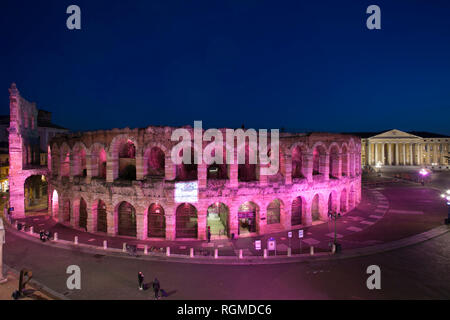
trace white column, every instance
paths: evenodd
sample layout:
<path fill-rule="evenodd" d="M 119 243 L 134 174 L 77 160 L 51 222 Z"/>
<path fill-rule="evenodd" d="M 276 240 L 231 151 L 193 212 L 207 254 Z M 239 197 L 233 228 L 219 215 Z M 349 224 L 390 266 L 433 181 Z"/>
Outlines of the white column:
<path fill-rule="evenodd" d="M 371 145 L 370 141 L 368 141 L 367 148 L 367 155 L 366 164 L 370 166 L 371 164 Z"/>
<path fill-rule="evenodd" d="M 412 143 L 410 143 L 409 146 L 409 154 L 410 152 L 409 159 L 410 159 L 409 162 L 411 163 L 409 163 L 411 166 L 414 165 L 413 158 L 413 152 Z"/>
<path fill-rule="evenodd" d="M 397 142 L 395 145 L 395 165 L 399 165 L 399 145 Z"/>
<path fill-rule="evenodd" d="M 403 148 L 403 165 L 406 165 L 406 144 L 404 143 L 402 144 Z"/>
<path fill-rule="evenodd" d="M 377 165 L 378 161 L 378 143 L 375 143 L 374 146 L 375 162 L 374 164 Z"/>
<path fill-rule="evenodd" d="M 383 142 L 381 145 L 382 150 L 381 151 L 381 159 L 382 165 L 385 165 L 385 145 Z"/>
<path fill-rule="evenodd" d="M 390 166 L 393 165 L 393 145 L 394 144 L 390 143 L 388 145 L 388 154 L 389 164 Z"/>

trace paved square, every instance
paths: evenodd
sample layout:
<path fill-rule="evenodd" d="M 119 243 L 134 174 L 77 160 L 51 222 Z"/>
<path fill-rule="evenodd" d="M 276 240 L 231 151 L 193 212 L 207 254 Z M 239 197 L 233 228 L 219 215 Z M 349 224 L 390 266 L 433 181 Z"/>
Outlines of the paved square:
<path fill-rule="evenodd" d="M 362 224 L 371 225 L 375 224 L 375 222 L 365 220 L 360 222 Z"/>
<path fill-rule="evenodd" d="M 370 218 L 379 219 L 383 218 L 381 217 L 383 216 L 375 215 L 369 215 Z"/>
<path fill-rule="evenodd" d="M 355 232 L 358 232 L 363 230 L 364 229 L 360 228 L 354 226 L 350 226 L 352 227 L 348 227 L 347 230 Z"/>
<path fill-rule="evenodd" d="M 333 238 L 335 237 L 335 234 L 333 233 L 329 233 L 325 235 L 328 237 Z M 343 237 L 344 236 L 340 234 L 336 234 L 336 238 L 338 238 L 338 239 Z"/>
<path fill-rule="evenodd" d="M 321 242 L 317 240 L 312 238 L 306 238 L 308 239 L 303 239 L 302 242 L 303 242 L 310 245 L 315 245 L 320 243 Z"/>

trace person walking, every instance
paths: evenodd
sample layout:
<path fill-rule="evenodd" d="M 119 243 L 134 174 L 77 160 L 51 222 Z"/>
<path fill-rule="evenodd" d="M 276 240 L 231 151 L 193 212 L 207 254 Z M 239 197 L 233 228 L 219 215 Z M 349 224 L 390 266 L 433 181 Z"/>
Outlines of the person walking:
<path fill-rule="evenodd" d="M 159 299 L 160 284 L 157 278 L 155 278 L 153 284 L 153 289 L 155 296 L 155 300 Z"/>
<path fill-rule="evenodd" d="M 210 227 L 208 227 L 207 235 L 208 243 L 210 243 L 211 238 L 211 234 Z"/>
<path fill-rule="evenodd" d="M 139 290 L 143 290 L 144 276 L 142 272 L 138 272 L 138 278 Z"/>

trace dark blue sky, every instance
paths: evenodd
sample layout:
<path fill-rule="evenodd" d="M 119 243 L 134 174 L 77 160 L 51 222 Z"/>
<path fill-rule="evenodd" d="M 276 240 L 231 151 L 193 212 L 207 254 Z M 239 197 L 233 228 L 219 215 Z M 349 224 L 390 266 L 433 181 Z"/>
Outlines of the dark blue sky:
<path fill-rule="evenodd" d="M 450 135 L 450 2 L 434 0 L 357 1 L 353 0 L 315 1 L 215 0 L 193 1 L 148 0 L 142 1 L 82 1 L 78 0 L 36 1 L 2 0 L 0 6 L 0 38 L 2 42 L 0 63 L 1 113 L 8 114 L 8 86 L 15 81 L 24 98 L 37 102 L 39 107 L 54 112 L 54 122 L 74 130 L 90 130 L 119 127 L 145 127 L 149 125 L 193 125 L 193 120 L 203 120 L 205 127 L 235 127 L 276 128 L 280 127 L 320 131 L 377 131 L 390 128 L 436 132 Z M 80 5 L 82 13 L 82 31 L 71 31 L 66 28 L 66 7 L 72 4 Z M 366 27 L 366 7 L 372 4 L 380 5 L 382 14 L 382 30 L 369 31 Z"/>

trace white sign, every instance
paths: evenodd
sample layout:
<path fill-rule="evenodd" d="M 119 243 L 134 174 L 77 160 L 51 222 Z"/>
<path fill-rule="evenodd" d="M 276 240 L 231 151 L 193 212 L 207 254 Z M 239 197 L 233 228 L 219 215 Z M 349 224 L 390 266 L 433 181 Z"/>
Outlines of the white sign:
<path fill-rule="evenodd" d="M 194 203 L 198 202 L 198 182 L 194 181 L 196 182 L 179 182 L 175 184 L 175 202 L 180 203 Z"/>
<path fill-rule="evenodd" d="M 288 232 L 288 238 L 292 238 L 292 232 Z"/>
<path fill-rule="evenodd" d="M 255 250 L 261 250 L 261 240 L 255 240 Z"/>
<path fill-rule="evenodd" d="M 304 233 L 303 230 L 299 230 L 299 238 L 303 238 L 304 237 Z"/>
<path fill-rule="evenodd" d="M 268 239 L 268 241 L 267 246 L 269 251 L 277 250 L 276 249 L 276 240 L 273 238 L 272 238 Z"/>

